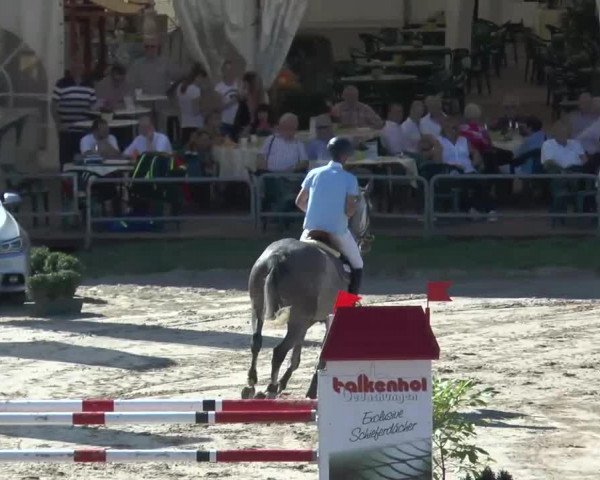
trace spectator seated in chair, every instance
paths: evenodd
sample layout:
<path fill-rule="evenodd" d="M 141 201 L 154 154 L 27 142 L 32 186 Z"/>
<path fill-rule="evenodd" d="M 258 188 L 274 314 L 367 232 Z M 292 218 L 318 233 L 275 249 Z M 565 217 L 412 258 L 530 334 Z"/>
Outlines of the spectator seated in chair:
<path fill-rule="evenodd" d="M 387 154 L 392 155 L 402 155 L 405 144 L 402 129 L 402 124 L 404 117 L 404 113 L 402 105 L 398 103 L 391 103 L 388 108 L 387 120 L 380 136 L 382 144 L 385 149 Z"/>
<path fill-rule="evenodd" d="M 258 162 L 259 170 L 273 173 L 290 174 L 304 172 L 308 166 L 307 155 L 304 144 L 296 138 L 298 127 L 298 117 L 291 113 L 285 113 L 280 119 L 276 133 L 265 140 Z M 280 212 L 295 211 L 295 206 L 294 202 L 300 181 L 283 177 L 279 178 L 267 178 L 264 183 L 265 203 L 265 208 L 269 208 L 273 211 Z"/>
<path fill-rule="evenodd" d="M 538 173 L 538 167 L 540 166 L 535 164 L 535 160 L 530 153 L 535 152 L 535 156 L 538 156 L 537 161 L 539 161 L 538 153 L 546 139 L 545 133 L 542 129 L 543 125 L 541 120 L 534 116 L 528 116 L 520 125 L 520 132 L 523 138 L 523 142 L 514 152 L 514 160 L 512 164 L 515 173 L 520 174 L 527 174 Z"/>
<path fill-rule="evenodd" d="M 267 137 L 273 134 L 274 130 L 274 123 L 272 111 L 271 107 L 267 104 L 260 104 L 257 109 L 253 120 L 251 124 L 250 133 L 259 137 Z"/>
<path fill-rule="evenodd" d="M 442 125 L 446 116 L 443 110 L 442 100 L 440 96 L 428 96 L 425 100 L 425 105 L 428 113 L 420 120 L 420 130 L 423 135 L 432 135 L 436 137 L 440 135 L 442 131 Z"/>
<path fill-rule="evenodd" d="M 419 123 L 424 114 L 425 108 L 423 102 L 417 100 L 412 102 L 409 114 L 402 124 L 401 127 L 401 134 L 403 142 L 403 152 L 413 156 L 418 156 L 420 151 L 420 143 L 423 137 L 420 130 Z"/>
<path fill-rule="evenodd" d="M 476 174 L 483 169 L 483 160 L 477 149 L 473 147 L 465 137 L 461 136 L 458 118 L 447 117 L 444 121 L 442 128 L 442 133 L 437 139 L 437 143 L 434 147 L 437 161 L 455 168 L 463 174 Z M 463 190 L 464 206 L 471 214 L 486 213 L 490 222 L 497 220 L 490 196 L 490 184 L 476 180 L 472 181 L 460 182 Z"/>
<path fill-rule="evenodd" d="M 342 101 L 333 106 L 331 113 L 332 117 L 344 127 L 357 128 L 369 127 L 375 129 L 380 129 L 384 127 L 384 122 L 371 107 L 359 101 L 359 90 L 354 86 L 350 85 L 343 90 L 342 97 Z"/>
<path fill-rule="evenodd" d="M 299 123 L 298 118 L 294 113 L 285 113 L 280 119 L 276 133 L 268 137 L 265 141 L 259 159 L 259 164 L 262 170 L 266 170 L 270 172 L 284 172 L 291 173 L 304 171 L 307 165 L 306 161 L 308 157 L 303 143 L 296 138 Z"/>
<path fill-rule="evenodd" d="M 468 140 L 469 144 L 474 148 L 482 155 L 489 153 L 492 149 L 492 142 L 487 129 L 482 123 L 482 111 L 478 104 L 470 103 L 465 106 L 464 113 L 464 122 L 460 127 L 460 135 Z"/>
<path fill-rule="evenodd" d="M 116 138 L 109 133 L 109 127 L 107 121 L 101 118 L 98 118 L 93 121 L 91 132 L 83 137 L 80 142 L 80 151 L 82 155 L 96 154 L 104 158 L 117 158 L 121 156 L 121 153 Z"/>
<path fill-rule="evenodd" d="M 545 141 L 542 146 L 541 155 L 541 161 L 546 171 L 562 171 L 567 169 L 584 171 L 584 167 L 588 160 L 584 150 L 580 142 L 570 138 L 570 126 L 560 120 L 554 126 L 552 130 L 553 138 Z"/>
<path fill-rule="evenodd" d="M 164 134 L 157 132 L 151 117 L 147 116 L 140 117 L 139 126 L 139 134 L 124 152 L 125 156 L 135 159 L 142 154 L 148 152 L 156 152 L 170 154 L 172 153 L 172 147 L 169 138 Z"/>
<path fill-rule="evenodd" d="M 95 89 L 99 108 L 106 110 L 113 111 L 117 109 L 126 107 L 125 102 L 125 97 L 131 97 L 133 100 L 134 91 L 133 87 L 127 82 L 127 72 L 124 66 L 115 63 L 110 70 L 110 74 L 96 84 Z"/>
<path fill-rule="evenodd" d="M 328 142 L 334 137 L 333 124 L 329 115 L 325 114 L 315 117 L 315 123 L 316 137 L 309 141 L 306 146 L 306 150 L 309 161 L 316 162 L 327 162 L 331 160 L 331 155 L 328 149 Z"/>
<path fill-rule="evenodd" d="M 204 129 L 209 135 L 213 146 L 220 146 L 224 144 L 227 138 L 222 132 L 221 118 L 221 114 L 219 110 L 214 110 L 206 116 Z"/>
<path fill-rule="evenodd" d="M 200 129 L 192 133 L 185 150 L 185 160 L 188 177 L 214 177 L 218 176 L 218 165 L 214 159 L 212 152 L 212 142 L 209 134 L 206 130 Z"/>

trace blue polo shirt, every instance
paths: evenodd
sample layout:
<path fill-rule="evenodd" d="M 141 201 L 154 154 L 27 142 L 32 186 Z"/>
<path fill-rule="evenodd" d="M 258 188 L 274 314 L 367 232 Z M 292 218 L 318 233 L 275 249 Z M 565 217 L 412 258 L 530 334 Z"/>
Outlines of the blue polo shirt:
<path fill-rule="evenodd" d="M 332 234 L 341 235 L 345 233 L 348 227 L 348 220 L 345 210 L 347 196 L 359 196 L 358 182 L 355 176 L 345 171 L 340 163 L 330 161 L 327 165 L 310 171 L 302 184 L 302 188 L 309 191 L 309 201 L 304 223 L 304 229 L 313 230 L 321 230 Z"/>

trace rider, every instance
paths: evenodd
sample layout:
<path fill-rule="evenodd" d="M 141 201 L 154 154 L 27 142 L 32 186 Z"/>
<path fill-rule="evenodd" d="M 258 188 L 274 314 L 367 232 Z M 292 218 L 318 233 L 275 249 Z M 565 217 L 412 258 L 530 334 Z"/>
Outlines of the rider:
<path fill-rule="evenodd" d="M 362 278 L 363 262 L 358 245 L 348 228 L 348 219 L 352 217 L 356 211 L 360 193 L 357 179 L 354 175 L 344 170 L 343 165 L 354 153 L 353 144 L 348 140 L 341 137 L 336 137 L 330 140 L 327 147 L 332 159 L 327 165 L 310 171 L 302 184 L 302 188 L 296 199 L 296 205 L 305 212 L 304 231 L 301 239 L 307 238 L 311 231 L 317 231 L 326 232 L 331 238 L 333 243 L 348 260 L 352 269 L 349 293 L 358 294 Z"/>

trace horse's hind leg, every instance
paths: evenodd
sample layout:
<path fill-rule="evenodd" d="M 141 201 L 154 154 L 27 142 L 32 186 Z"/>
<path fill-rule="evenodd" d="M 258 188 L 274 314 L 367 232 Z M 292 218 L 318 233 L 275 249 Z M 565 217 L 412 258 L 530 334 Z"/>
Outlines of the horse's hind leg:
<path fill-rule="evenodd" d="M 294 346 L 289 367 L 279 381 L 279 393 L 283 392 L 287 387 L 287 385 L 292 375 L 298 368 L 300 364 L 302 347 L 303 347 L 304 335 L 299 341 L 299 343 Z"/>
<path fill-rule="evenodd" d="M 254 397 L 255 392 L 255 386 L 258 380 L 257 375 L 257 361 L 259 353 L 262 347 L 262 330 L 264 322 L 264 318 L 262 312 L 262 305 L 259 312 L 255 307 L 252 316 L 252 325 L 253 331 L 251 347 L 252 358 L 250 367 L 248 373 L 248 386 L 242 390 L 242 398 L 246 399 Z"/>
<path fill-rule="evenodd" d="M 303 322 L 298 319 L 294 322 L 294 319 L 290 319 L 286 335 L 281 343 L 274 348 L 273 352 L 271 376 L 271 383 L 268 385 L 267 390 L 268 395 L 272 397 L 277 395 L 279 391 L 278 379 L 281 366 L 287 355 L 290 349 L 299 345 L 301 347 L 306 331 L 306 327 Z M 298 364 L 299 362 L 300 358 L 300 349 L 296 354 Z M 295 359 L 292 357 L 292 365 Z"/>

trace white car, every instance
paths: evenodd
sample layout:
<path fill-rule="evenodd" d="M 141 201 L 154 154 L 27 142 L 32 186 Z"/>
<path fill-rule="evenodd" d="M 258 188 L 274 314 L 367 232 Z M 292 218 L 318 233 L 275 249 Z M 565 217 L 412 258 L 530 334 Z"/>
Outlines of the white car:
<path fill-rule="evenodd" d="M 29 272 L 30 241 L 28 235 L 8 210 L 12 206 L 16 206 L 22 201 L 18 194 L 6 193 L 0 197 L 0 305 L 8 303 L 21 304 L 26 301 L 26 282 Z"/>

